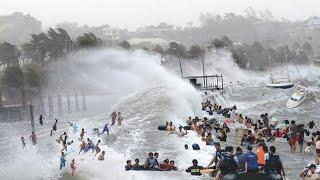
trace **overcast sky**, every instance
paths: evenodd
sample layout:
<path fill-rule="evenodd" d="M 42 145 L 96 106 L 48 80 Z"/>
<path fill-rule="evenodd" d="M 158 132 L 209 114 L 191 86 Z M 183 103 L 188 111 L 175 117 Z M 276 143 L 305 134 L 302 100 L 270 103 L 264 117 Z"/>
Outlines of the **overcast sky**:
<path fill-rule="evenodd" d="M 166 22 L 181 26 L 185 26 L 186 22 L 193 21 L 196 25 L 198 22 L 198 18 L 201 12 L 210 12 L 218 14 L 222 14 L 230 11 L 242 14 L 247 7 L 253 7 L 254 9 L 263 10 L 267 8 L 278 18 L 283 17 L 293 20 L 307 18 L 311 16 L 315 16 L 320 14 L 320 0 L 0 0 L 0 14 L 2 15 L 11 13 L 17 11 L 28 13 L 40 20 L 46 26 L 52 26 L 58 22 L 67 21 L 74 21 L 81 24 L 96 25 L 107 24 L 122 28 L 126 27 L 131 30 L 144 25 L 157 24 L 160 22 Z"/>

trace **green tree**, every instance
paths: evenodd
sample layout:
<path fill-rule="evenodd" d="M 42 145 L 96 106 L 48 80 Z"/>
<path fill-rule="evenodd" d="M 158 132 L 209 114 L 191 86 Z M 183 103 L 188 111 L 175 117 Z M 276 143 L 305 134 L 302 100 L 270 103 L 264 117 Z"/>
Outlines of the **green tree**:
<path fill-rule="evenodd" d="M 314 51 L 311 45 L 309 44 L 311 43 L 305 42 L 302 46 L 302 48 L 306 54 L 306 55 L 311 56 L 314 54 Z"/>
<path fill-rule="evenodd" d="M 124 49 L 128 50 L 131 49 L 131 46 L 129 42 L 127 41 L 123 41 L 119 43 L 119 46 Z"/>
<path fill-rule="evenodd" d="M 188 53 L 190 57 L 194 58 L 198 58 L 201 54 L 201 50 L 200 46 L 195 44 L 196 45 L 192 45 L 189 50 Z"/>
<path fill-rule="evenodd" d="M 19 90 L 21 93 L 22 104 L 25 105 L 26 105 L 26 95 L 25 88 L 24 77 L 23 72 L 19 66 L 15 65 L 11 65 L 6 67 L 1 78 L 1 84 L 6 91 L 6 92 L 10 92 L 9 93 L 14 90 Z"/>
<path fill-rule="evenodd" d="M 0 43 L 0 66 L 18 65 L 19 65 L 19 58 L 21 55 L 21 53 L 16 46 L 12 44 L 7 42 L 2 42 L 4 43 Z"/>

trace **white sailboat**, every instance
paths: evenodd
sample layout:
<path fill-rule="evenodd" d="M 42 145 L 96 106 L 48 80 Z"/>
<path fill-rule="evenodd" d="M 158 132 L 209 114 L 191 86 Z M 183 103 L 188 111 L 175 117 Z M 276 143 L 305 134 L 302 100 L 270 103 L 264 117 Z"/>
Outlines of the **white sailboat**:
<path fill-rule="evenodd" d="M 298 106 L 304 102 L 308 97 L 310 93 L 308 88 L 304 86 L 298 86 L 297 90 L 296 90 L 287 102 L 287 108 L 294 108 Z"/>
<path fill-rule="evenodd" d="M 269 82 L 266 83 L 267 87 L 274 88 L 279 88 L 286 89 L 290 88 L 294 86 L 294 83 L 290 81 L 289 74 L 289 72 L 287 64 L 287 56 L 285 48 L 284 49 L 286 62 L 287 76 L 286 78 L 274 78 L 272 73 L 271 66 L 270 56 L 269 52 L 267 52 L 268 56 L 269 63 L 270 67 L 270 77 Z"/>

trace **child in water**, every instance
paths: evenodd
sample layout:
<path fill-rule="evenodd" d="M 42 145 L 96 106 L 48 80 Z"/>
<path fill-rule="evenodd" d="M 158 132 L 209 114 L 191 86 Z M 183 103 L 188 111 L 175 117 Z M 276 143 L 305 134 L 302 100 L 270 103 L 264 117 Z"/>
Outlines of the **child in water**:
<path fill-rule="evenodd" d="M 72 159 L 70 166 L 72 176 L 73 176 L 76 168 L 75 163 L 75 159 Z"/>
<path fill-rule="evenodd" d="M 312 155 L 311 147 L 312 143 L 313 142 L 307 142 L 307 148 L 306 146 L 304 153 L 306 153 L 304 154 L 308 156 Z"/>

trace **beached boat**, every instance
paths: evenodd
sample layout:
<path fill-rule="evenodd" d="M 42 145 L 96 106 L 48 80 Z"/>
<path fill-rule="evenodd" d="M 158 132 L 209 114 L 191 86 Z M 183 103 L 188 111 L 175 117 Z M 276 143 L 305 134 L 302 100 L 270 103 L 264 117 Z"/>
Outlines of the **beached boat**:
<path fill-rule="evenodd" d="M 303 86 L 298 86 L 297 90 L 296 90 L 287 102 L 287 108 L 294 108 L 298 106 L 304 102 L 308 97 L 310 93 L 308 88 Z"/>

